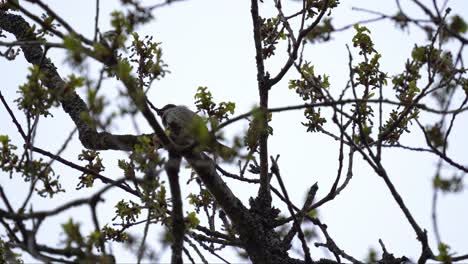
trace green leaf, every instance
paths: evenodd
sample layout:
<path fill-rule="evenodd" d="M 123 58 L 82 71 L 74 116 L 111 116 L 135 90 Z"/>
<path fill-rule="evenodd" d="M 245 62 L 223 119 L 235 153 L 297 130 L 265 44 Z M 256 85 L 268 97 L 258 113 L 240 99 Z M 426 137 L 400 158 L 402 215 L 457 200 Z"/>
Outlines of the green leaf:
<path fill-rule="evenodd" d="M 417 81 L 413 80 L 411 82 L 410 80 L 409 87 L 409 91 L 412 93 L 416 93 L 420 92 L 420 89 L 417 87 L 416 82 Z"/>
<path fill-rule="evenodd" d="M 82 46 L 80 40 L 74 35 L 65 35 L 63 39 L 63 44 L 66 49 L 76 52 L 81 50 Z"/>
<path fill-rule="evenodd" d="M 354 27 L 357 32 L 353 37 L 352 40 L 354 48 L 355 47 L 359 47 L 361 51 L 360 52 L 361 55 L 366 54 L 370 54 L 374 52 L 375 52 L 373 42 L 370 36 L 370 31 L 367 27 L 363 26 L 361 27 L 357 24 L 355 24 Z"/>
<path fill-rule="evenodd" d="M 129 79 L 130 78 L 130 74 L 132 70 L 132 66 L 130 64 L 127 60 L 120 60 L 117 65 L 116 74 L 118 78 L 124 81 Z"/>
<path fill-rule="evenodd" d="M 424 47 L 420 47 L 416 46 L 413 50 L 411 55 L 414 60 L 419 62 L 423 62 L 426 61 L 426 48 Z"/>
<path fill-rule="evenodd" d="M 450 253 L 450 246 L 444 243 L 439 243 L 438 247 L 439 253 L 436 257 L 436 259 L 446 264 L 452 263 L 452 260 L 451 260 L 453 253 Z"/>
<path fill-rule="evenodd" d="M 450 25 L 450 29 L 458 33 L 463 33 L 467 32 L 468 28 L 468 26 L 466 22 L 458 15 L 456 15 L 452 17 L 452 20 Z"/>
<path fill-rule="evenodd" d="M 308 216 L 312 217 L 316 217 L 317 215 L 317 210 L 313 209 L 315 210 L 310 210 L 308 213 L 307 212 Z"/>
<path fill-rule="evenodd" d="M 9 135 L 0 135 L 0 143 L 2 143 L 4 145 L 8 144 L 10 141 L 9 137 L 7 136 Z"/>
<path fill-rule="evenodd" d="M 187 222 L 187 227 L 190 228 L 194 228 L 198 226 L 200 222 L 200 221 L 197 217 L 195 212 L 190 212 L 187 216 L 186 218 Z"/>
<path fill-rule="evenodd" d="M 74 222 L 72 218 L 70 218 L 67 222 L 61 225 L 64 233 L 65 233 L 66 237 L 65 244 L 66 242 L 67 247 L 69 247 L 74 243 L 78 246 L 82 246 L 84 242 L 83 237 L 80 231 L 80 224 L 75 222 Z"/>

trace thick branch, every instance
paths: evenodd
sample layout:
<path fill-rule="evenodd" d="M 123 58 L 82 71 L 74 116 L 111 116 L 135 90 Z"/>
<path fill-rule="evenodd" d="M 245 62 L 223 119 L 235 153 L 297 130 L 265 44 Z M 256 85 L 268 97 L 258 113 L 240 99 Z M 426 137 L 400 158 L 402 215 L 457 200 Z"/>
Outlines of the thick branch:
<path fill-rule="evenodd" d="M 114 135 L 107 132 L 98 132 L 81 118 L 81 113 L 88 113 L 89 111 L 85 103 L 75 91 L 68 91 L 60 101 L 64 110 L 72 119 L 79 131 L 79 137 L 84 147 L 96 150 L 109 150 L 107 149 L 131 151 L 134 145 L 138 143 L 138 136 L 130 135 Z M 29 45 L 21 45 L 25 57 L 28 62 L 35 65 L 41 65 L 41 71 L 44 77 L 41 80 L 46 87 L 60 93 L 66 91 L 66 84 L 58 73 L 54 64 L 48 59 L 42 59 L 44 55 L 43 51 L 40 45 Z M 30 34 L 31 26 L 20 16 L 0 11 L 0 28 L 14 35 L 18 41 L 38 41 Z"/>
<path fill-rule="evenodd" d="M 258 199 L 260 208 L 271 208 L 271 197 L 268 170 L 268 134 L 267 130 L 268 126 L 268 115 L 267 111 L 268 107 L 268 92 L 271 87 L 268 83 L 268 78 L 265 74 L 261 32 L 261 20 L 258 8 L 258 0 L 251 0 L 251 12 L 253 24 L 254 39 L 256 54 L 257 77 L 260 102 L 260 109 L 262 112 L 262 130 L 259 137 L 260 159 L 260 186 Z"/>

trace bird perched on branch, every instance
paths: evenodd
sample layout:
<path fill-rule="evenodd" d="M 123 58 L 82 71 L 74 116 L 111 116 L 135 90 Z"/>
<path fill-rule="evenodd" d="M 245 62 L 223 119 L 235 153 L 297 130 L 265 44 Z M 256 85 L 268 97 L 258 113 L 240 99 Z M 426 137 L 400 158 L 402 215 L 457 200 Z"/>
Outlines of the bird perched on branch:
<path fill-rule="evenodd" d="M 190 147 L 194 147 L 200 151 L 207 151 L 219 156 L 226 160 L 233 157 L 236 153 L 234 150 L 217 141 L 214 134 L 209 131 L 203 119 L 194 112 L 184 106 L 177 106 L 173 104 L 168 104 L 161 108 L 156 110 L 157 114 L 162 118 L 162 122 L 164 126 L 169 132 L 169 137 L 178 145 Z"/>

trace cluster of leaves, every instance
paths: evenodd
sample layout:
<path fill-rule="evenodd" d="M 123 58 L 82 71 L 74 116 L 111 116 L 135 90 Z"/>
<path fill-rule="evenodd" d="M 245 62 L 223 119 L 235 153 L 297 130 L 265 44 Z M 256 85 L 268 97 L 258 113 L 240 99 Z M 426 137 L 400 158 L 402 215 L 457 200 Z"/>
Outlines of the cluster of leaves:
<path fill-rule="evenodd" d="M 146 53 L 146 56 L 153 58 L 154 54 L 151 52 L 156 52 L 158 57 L 157 64 L 154 64 L 154 61 L 144 59 L 140 66 L 144 67 L 139 68 L 140 74 L 140 79 L 134 78 L 132 75 L 132 66 L 127 58 L 121 59 L 113 70 L 114 70 L 117 79 L 121 80 L 127 88 L 126 91 L 120 91 L 120 96 L 130 103 L 126 106 L 120 106 L 121 115 L 130 114 L 132 119 L 137 114 L 143 105 L 146 105 L 146 98 L 145 94 L 148 90 L 145 91 L 143 86 L 148 85 L 156 78 L 162 77 L 167 71 L 163 68 L 165 66 L 160 57 L 162 54 L 158 47 L 159 43 L 153 43 L 148 47 L 144 46 L 153 42 L 149 38 L 147 43 L 140 42 L 135 45 L 143 45 L 140 47 L 142 52 Z M 145 77 L 150 78 L 148 82 L 144 80 Z M 138 132 L 138 127 L 134 121 L 134 124 Z M 134 50 L 135 54 L 139 53 Z"/>
<path fill-rule="evenodd" d="M 114 30 L 110 30 L 99 35 L 99 41 L 93 43 L 93 50 L 97 59 L 101 61 L 106 65 L 110 67 L 115 65 L 118 61 L 120 56 L 118 52 L 119 48 L 123 48 L 127 37 L 124 33 Z"/>
<path fill-rule="evenodd" d="M 132 29 L 139 25 L 143 25 L 150 21 L 154 18 L 150 7 L 146 7 L 142 5 L 140 0 L 120 0 L 123 6 L 128 6 L 132 8 L 131 10 L 129 9 L 125 17 Z"/>
<path fill-rule="evenodd" d="M 65 238 L 62 242 L 66 244 L 66 248 L 72 248 L 70 247 L 75 246 L 79 247 L 83 246 L 85 240 L 81 233 L 80 228 L 80 224 L 75 222 L 70 218 L 67 222 L 61 225 L 63 232 L 64 232 Z"/>
<path fill-rule="evenodd" d="M 407 60 L 404 72 L 393 77 L 392 82 L 394 86 L 393 88 L 396 92 L 396 96 L 403 106 L 407 107 L 411 107 L 416 99 L 421 94 L 421 89 L 416 85 L 421 76 L 420 71 L 425 64 L 430 70 L 429 74 L 433 74 L 437 73 L 441 78 L 442 88 L 433 94 L 441 106 L 446 102 L 453 86 L 450 84 L 456 71 L 453 65 L 452 57 L 449 52 L 444 52 L 435 48 L 431 45 L 425 46 L 415 46 L 412 52 L 412 60 Z M 401 112 L 405 111 L 405 108 L 400 112 L 393 110 L 389 119 L 384 126 L 384 131 L 392 127 L 393 129 L 385 140 L 392 145 L 397 142 L 404 131 L 408 131 L 407 127 L 413 119 L 417 118 L 419 114 L 419 110 L 413 107 L 405 117 L 400 118 Z M 431 139 L 436 147 L 441 147 L 445 144 L 441 141 L 441 133 L 437 133 L 437 127 L 432 127 L 430 130 Z"/>
<path fill-rule="evenodd" d="M 338 0 L 306 0 L 306 9 L 314 8 L 319 9 L 323 9 L 324 7 L 332 9 L 332 8 L 336 8 L 340 3 L 340 1 Z M 326 7 L 325 4 L 326 2 L 328 2 Z"/>
<path fill-rule="evenodd" d="M 310 62 L 305 62 L 300 69 L 302 79 L 294 79 L 289 81 L 289 89 L 293 89 L 303 100 L 312 104 L 316 102 L 325 101 L 324 90 L 330 88 L 329 76 L 325 75 L 316 75 L 314 70 L 314 66 L 309 63 Z M 316 109 L 311 107 L 304 110 L 304 114 L 308 122 L 301 122 L 306 127 L 308 132 L 315 132 L 320 131 L 324 123 L 326 123 L 326 119 L 321 116 L 320 109 Z"/>
<path fill-rule="evenodd" d="M 195 210 L 197 214 L 199 213 L 201 208 L 210 208 L 212 205 L 214 201 L 211 194 L 210 193 L 206 188 L 201 188 L 199 194 L 191 193 L 188 195 L 189 203 L 195 207 Z"/>
<path fill-rule="evenodd" d="M 147 22 L 152 16 L 148 9 L 141 6 L 139 1 L 125 0 L 121 0 L 122 4 L 132 6 L 135 10 L 128 10 L 127 15 L 122 11 L 115 11 L 111 13 L 111 23 L 112 29 L 100 36 L 100 41 L 93 44 L 94 52 L 94 57 L 98 59 L 108 66 L 112 66 L 108 70 L 110 77 L 116 74 L 119 79 L 124 80 L 128 79 L 132 68 L 127 59 L 122 59 L 118 52 L 119 49 L 125 49 L 125 43 L 129 34 L 133 34 L 134 40 L 131 47 L 134 55 L 137 54 L 142 58 L 137 62 L 140 64 L 139 71 L 142 83 L 144 77 L 158 77 L 166 72 L 163 67 L 167 66 L 161 61 L 161 51 L 159 47 L 159 43 L 153 43 L 150 38 L 145 42 L 138 39 L 138 34 L 134 33 L 134 30 L 137 25 Z M 83 50 L 77 53 L 81 56 Z M 156 64 L 153 60 L 156 55 Z M 80 41 L 77 46 L 81 45 Z"/>
<path fill-rule="evenodd" d="M 396 96 L 403 106 L 410 107 L 412 104 L 415 98 L 420 92 L 420 90 L 417 86 L 417 82 L 421 77 L 420 70 L 425 60 L 425 49 L 420 49 L 419 47 L 415 47 L 412 52 L 413 60 L 408 60 L 406 63 L 404 72 L 392 78 L 393 88 L 396 92 Z M 394 109 L 391 113 L 389 118 L 383 126 L 383 131 L 388 131 L 385 140 L 388 144 L 393 144 L 397 143 L 404 131 L 409 132 L 408 127 L 412 120 L 418 117 L 419 113 L 419 109 L 412 108 L 410 113 L 406 116 L 400 119 L 401 112 Z"/>
<path fill-rule="evenodd" d="M 329 79 L 329 75 L 316 75 L 314 70 L 314 66 L 309 63 L 310 62 L 305 62 L 300 69 L 301 79 L 296 79 L 290 80 L 288 88 L 295 91 L 304 101 L 310 101 L 311 103 L 324 100 L 323 89 L 328 89 L 330 86 Z"/>
<path fill-rule="evenodd" d="M 379 60 L 381 56 L 374 48 L 374 44 L 370 35 L 371 31 L 367 27 L 356 24 L 354 27 L 356 34 L 352 37 L 353 46 L 359 48 L 359 55 L 363 56 L 363 61 L 354 66 L 351 73 L 353 93 L 356 99 L 361 99 L 361 101 L 355 103 L 353 111 L 356 115 L 355 121 L 359 128 L 359 133 L 353 138 L 356 143 L 371 143 L 373 140 L 371 136 L 373 125 L 372 117 L 374 116 L 372 107 L 370 107 L 366 101 L 375 95 L 372 91 L 386 82 L 386 75 L 380 71 L 380 65 Z M 363 91 L 360 97 L 356 88 L 363 86 Z M 373 55 L 373 56 L 369 61 L 369 56 Z"/>
<path fill-rule="evenodd" d="M 333 25 L 332 24 L 332 18 L 324 18 L 321 22 L 321 23 L 316 26 L 307 34 L 306 39 L 308 41 L 312 44 L 316 43 L 325 42 L 331 40 L 331 34 L 335 29 Z"/>
<path fill-rule="evenodd" d="M 450 22 L 439 30 L 440 34 L 439 38 L 442 43 L 447 42 L 452 39 L 458 34 L 462 34 L 466 33 L 468 29 L 468 25 L 467 24 L 462 17 L 458 15 L 455 15 L 450 18 Z"/>
<path fill-rule="evenodd" d="M 412 120 L 418 117 L 419 113 L 417 109 L 411 111 L 409 115 L 400 119 L 400 114 L 397 110 L 393 109 L 390 114 L 389 118 L 383 126 L 382 131 L 389 131 L 384 140 L 386 142 L 390 144 L 396 144 L 399 140 L 402 134 L 405 132 L 409 133 L 410 131 L 408 127 Z"/>
<path fill-rule="evenodd" d="M 185 224 L 185 227 L 188 229 L 192 229 L 198 226 L 200 222 L 200 221 L 197 217 L 197 213 L 193 212 L 189 212 L 191 213 L 188 213 L 184 220 Z"/>
<path fill-rule="evenodd" d="M 86 50 L 78 36 L 77 36 L 73 34 L 70 34 L 63 37 L 63 45 L 67 51 L 67 55 L 68 59 L 66 61 L 72 65 L 77 66 L 83 63 L 85 60 L 87 56 L 86 54 Z M 96 53 L 100 56 L 104 56 L 98 53 Z M 99 50 L 98 50 L 98 52 L 103 52 Z"/>
<path fill-rule="evenodd" d="M 367 103 L 367 99 L 369 99 L 369 95 L 365 91 L 361 101 L 357 102 L 354 105 L 353 103 L 354 109 L 351 110 L 356 113 L 355 121 L 358 125 L 360 129 L 359 135 L 355 135 L 354 140 L 357 143 L 370 143 L 374 141 L 371 136 L 373 127 L 373 122 L 372 118 L 374 117 L 374 111 L 372 107 Z"/>
<path fill-rule="evenodd" d="M 268 19 L 262 18 L 260 30 L 260 34 L 262 38 L 262 52 L 263 58 L 268 58 L 274 55 L 276 49 L 276 45 L 279 39 L 285 40 L 287 35 L 284 33 L 284 27 L 280 28 L 281 23 L 278 17 L 269 18 Z"/>
<path fill-rule="evenodd" d="M 433 185 L 434 189 L 437 189 L 442 191 L 443 192 L 447 192 L 454 193 L 463 191 L 464 187 L 463 180 L 463 176 L 460 176 L 454 175 L 450 178 L 445 178 L 438 174 L 434 177 L 433 181 Z"/>
<path fill-rule="evenodd" d="M 248 129 L 244 137 L 244 144 L 248 149 L 252 150 L 256 150 L 258 146 L 258 141 L 263 133 L 266 133 L 273 136 L 273 128 L 268 124 L 272 119 L 272 114 L 267 112 L 266 117 L 267 119 L 265 123 L 265 113 L 259 108 L 254 108 L 251 112 L 252 120 L 250 121 Z M 264 125 L 267 124 L 267 126 Z"/>
<path fill-rule="evenodd" d="M 5 241 L 0 238 L 0 263 L 22 264 L 24 263 L 21 258 L 21 255 L 12 251 L 10 247 Z"/>
<path fill-rule="evenodd" d="M 162 166 L 166 162 L 157 152 L 157 144 L 156 138 L 153 139 L 147 136 L 143 136 L 138 139 L 139 143 L 135 145 L 133 150 L 130 156 L 130 162 L 126 162 L 125 160 L 119 160 L 119 167 L 124 170 L 125 177 L 129 179 L 135 179 L 136 171 L 142 172 L 145 177 L 156 178 L 157 176 L 156 170 Z M 158 186 L 148 186 L 154 188 Z"/>
<path fill-rule="evenodd" d="M 121 200 L 116 205 L 116 212 L 115 210 L 116 216 L 111 220 L 114 220 L 118 218 L 120 218 L 122 224 L 127 224 L 134 223 L 138 218 L 138 217 L 141 213 L 141 206 L 130 199 L 127 203 L 127 201 Z"/>
<path fill-rule="evenodd" d="M 317 13 L 322 11 L 324 9 L 329 9 L 331 13 L 331 9 L 335 8 L 340 4 L 339 0 L 306 0 L 305 2 L 305 6 L 307 13 L 307 17 L 305 18 L 312 18 L 317 15 Z"/>
<path fill-rule="evenodd" d="M 112 240 L 110 241 L 120 242 L 124 242 L 128 240 L 129 238 L 128 234 L 125 232 L 121 230 L 117 230 L 107 225 L 106 225 L 101 229 L 101 233 L 105 240 L 107 241 Z"/>
<path fill-rule="evenodd" d="M 426 65 L 435 73 L 439 74 L 443 81 L 452 77 L 455 70 L 454 68 L 452 54 L 448 51 L 445 52 L 441 50 L 434 48 L 431 44 L 426 46 L 415 46 L 412 52 L 412 57 L 419 67 Z"/>
<path fill-rule="evenodd" d="M 153 37 L 147 36 L 142 40 L 136 32 L 132 32 L 133 39 L 132 43 L 129 48 L 131 52 L 130 61 L 138 64 L 137 71 L 139 75 L 140 85 L 145 87 L 149 87 L 153 80 L 155 80 L 164 77 L 167 71 L 167 66 L 162 59 L 162 50 L 160 46 L 161 43 L 153 42 Z"/>
<path fill-rule="evenodd" d="M 81 154 L 77 157 L 80 161 L 84 161 L 83 160 L 88 162 L 85 167 L 86 168 L 93 172 L 94 173 L 89 173 L 83 172 L 81 176 L 79 178 L 79 182 L 76 189 L 78 190 L 85 187 L 88 188 L 92 187 L 96 178 L 96 174 L 98 174 L 103 171 L 105 169 L 102 163 L 102 158 L 99 157 L 99 152 L 97 152 L 93 150 L 83 150 Z"/>
<path fill-rule="evenodd" d="M 233 148 L 225 148 L 216 143 L 224 137 L 221 133 L 216 133 L 221 122 L 228 120 L 230 116 L 234 114 L 235 110 L 235 102 L 222 102 L 218 103 L 214 102 L 212 94 L 207 87 L 198 87 L 197 92 L 194 97 L 195 99 L 195 104 L 197 108 L 197 112 L 201 112 L 208 117 L 206 118 L 194 118 L 191 128 L 191 134 L 196 136 L 199 150 L 209 149 L 221 157 L 225 160 L 229 160 L 235 156 L 238 152 Z M 240 146 L 238 140 L 235 141 L 236 148 Z M 208 130 L 207 122 L 210 125 L 211 131 Z"/>
<path fill-rule="evenodd" d="M 119 35 L 124 33 L 125 34 L 129 34 L 134 31 L 134 28 L 135 24 L 121 11 L 113 11 L 111 14 L 111 25 L 114 31 Z M 119 39 L 122 40 L 117 43 L 122 44 L 122 48 L 126 38 L 121 38 Z"/>
<path fill-rule="evenodd" d="M 77 88 L 83 86 L 83 79 L 72 74 L 66 80 L 66 85 L 61 90 L 57 89 L 48 89 L 44 87 L 41 80 L 45 76 L 41 72 L 39 66 L 36 65 L 28 68 L 30 72 L 27 76 L 27 82 L 24 84 L 19 86 L 19 91 L 20 97 L 14 101 L 18 103 L 18 108 L 24 111 L 28 117 L 42 115 L 46 117 L 50 115 L 50 108 L 54 106 L 56 107 L 59 105 L 59 101 Z"/>
<path fill-rule="evenodd" d="M 353 28 L 358 32 L 353 36 L 352 40 L 354 48 L 355 47 L 359 47 L 360 51 L 359 54 L 362 55 L 369 55 L 373 53 L 377 53 L 375 49 L 374 48 L 374 44 L 372 40 L 370 35 L 370 31 L 367 27 L 363 26 L 362 27 L 357 24 Z"/>
<path fill-rule="evenodd" d="M 118 50 L 125 48 L 125 42 L 127 39 L 127 34 L 133 31 L 133 25 L 121 11 L 115 11 L 111 13 L 111 23 L 112 29 L 100 35 L 99 41 L 92 43 L 92 50 L 88 49 L 84 46 L 80 37 L 73 34 L 66 35 L 63 39 L 63 44 L 67 51 L 68 58 L 67 61 L 73 65 L 81 65 L 87 57 L 90 56 L 102 62 L 108 66 L 115 66 L 118 62 Z M 112 75 L 111 70 L 108 74 Z"/>
<path fill-rule="evenodd" d="M 452 257 L 456 254 L 452 252 L 450 252 L 450 246 L 444 243 L 439 243 L 438 247 L 439 253 L 436 257 L 437 260 L 440 261 L 445 264 L 449 264 L 453 263 L 452 261 Z"/>
<path fill-rule="evenodd" d="M 207 87 L 198 87 L 197 92 L 194 97 L 195 99 L 195 104 L 198 112 L 202 112 L 212 119 L 215 119 L 209 122 L 217 121 L 218 123 L 228 119 L 229 115 L 233 115 L 235 111 L 235 102 L 222 102 L 218 104 L 213 101 L 213 97 L 211 93 Z M 211 125 L 217 125 L 212 123 Z"/>
<path fill-rule="evenodd" d="M 466 78 L 461 78 L 460 83 L 466 95 L 467 97 L 468 95 L 468 79 Z"/>
<path fill-rule="evenodd" d="M 363 57 L 363 61 L 352 67 L 352 85 L 354 97 L 361 100 L 355 103 L 353 111 L 356 115 L 355 121 L 359 128 L 359 134 L 354 136 L 355 143 L 370 143 L 374 141 L 371 136 L 372 132 L 374 112 L 373 108 L 368 105 L 368 100 L 375 96 L 375 90 L 387 84 L 387 75 L 380 70 L 380 63 L 381 55 L 374 48 L 374 44 L 371 37 L 370 30 L 366 27 L 356 24 L 354 27 L 357 32 L 352 38 L 353 46 L 359 48 L 359 54 Z M 363 87 L 363 91 L 362 95 L 358 97 L 357 87 Z"/>
<path fill-rule="evenodd" d="M 65 238 L 62 242 L 67 247 L 64 249 L 77 249 L 81 251 L 78 258 L 75 260 L 79 263 L 115 263 L 115 259 L 110 255 L 101 255 L 103 256 L 93 254 L 93 249 L 96 248 L 99 250 L 104 237 L 104 233 L 99 231 L 92 231 L 88 236 L 84 236 L 80 230 L 80 224 L 74 221 L 70 218 L 67 222 L 61 225 Z"/>
<path fill-rule="evenodd" d="M 35 39 L 36 40 L 46 40 L 43 38 L 45 35 L 54 36 L 50 31 L 52 29 L 57 29 L 58 24 L 54 23 L 55 17 L 51 16 L 47 14 L 41 14 L 41 20 L 42 20 L 40 28 L 36 30 L 36 24 L 32 25 L 27 34 L 26 38 L 31 40 Z M 6 11 L 10 10 L 15 11 L 19 10 L 20 4 L 19 0 L 2 0 L 0 3 L 0 11 Z"/>
<path fill-rule="evenodd" d="M 49 163 L 45 162 L 41 159 L 37 160 L 26 160 L 24 164 L 17 169 L 21 169 L 26 181 L 33 180 L 38 180 L 42 183 L 43 187 L 39 189 L 35 188 L 38 194 L 43 197 L 49 196 L 51 198 L 56 194 L 60 192 L 65 192 L 65 190 L 61 188 L 61 185 L 59 180 L 59 176 L 55 174 Z"/>
<path fill-rule="evenodd" d="M 426 132 L 427 136 L 431 143 L 433 147 L 441 149 L 446 147 L 446 142 L 444 138 L 444 134 L 443 130 L 442 125 L 441 123 L 437 123 L 432 126 L 426 129 Z"/>
<path fill-rule="evenodd" d="M 101 35 L 100 41 L 94 44 L 94 49 L 98 58 L 100 58 L 107 66 L 115 66 L 119 61 L 118 49 L 125 49 L 125 44 L 128 34 L 135 34 L 134 29 L 137 24 L 142 23 L 137 17 L 140 17 L 139 13 L 145 13 L 146 9 L 140 8 L 137 10 L 131 11 L 126 15 L 121 11 L 115 11 L 111 13 L 111 22 L 112 30 L 110 30 Z M 158 51 L 155 54 L 160 52 L 158 47 L 159 43 L 153 43 L 150 41 L 146 44 L 138 40 L 138 35 L 134 36 L 134 40 L 132 45 L 143 46 L 148 46 L 144 47 L 145 59 L 151 59 L 153 55 L 152 52 Z M 121 1 L 125 4 L 140 6 L 134 1 Z M 146 71 L 152 68 L 147 66 L 146 66 Z M 149 65 L 149 62 L 145 63 Z M 109 75 L 112 75 L 111 71 Z"/>
<path fill-rule="evenodd" d="M 449 29 L 457 33 L 463 34 L 467 32 L 468 28 L 468 26 L 467 24 L 462 17 L 458 15 L 454 15 L 453 17 L 452 15 L 450 26 L 449 24 Z"/>
<path fill-rule="evenodd" d="M 321 112 L 320 109 L 316 110 L 315 109 L 311 107 L 312 108 L 307 108 L 304 110 L 304 114 L 307 120 L 307 124 L 306 122 L 302 122 L 300 123 L 306 127 L 307 127 L 307 132 L 320 132 L 323 126 L 326 122 L 327 120 L 321 116 Z"/>
<path fill-rule="evenodd" d="M 170 217 L 169 207 L 171 204 L 169 203 L 169 199 L 167 196 L 166 186 L 162 183 L 157 182 L 154 185 L 158 186 L 153 190 L 152 195 L 146 196 L 148 195 L 143 195 L 142 201 L 150 211 L 150 218 L 154 221 L 160 222 L 165 225 L 168 225 L 171 218 Z"/>
<path fill-rule="evenodd" d="M 116 209 L 115 216 L 112 220 L 120 219 L 121 230 L 112 228 L 107 225 L 101 230 L 101 234 L 106 240 L 110 240 L 118 242 L 127 242 L 132 244 L 132 239 L 124 230 L 135 223 L 138 219 L 142 212 L 142 209 L 146 209 L 150 211 L 149 219 L 153 222 L 159 222 L 164 225 L 168 226 L 171 220 L 169 216 L 168 207 L 168 203 L 166 195 L 166 189 L 164 185 L 160 183 L 158 178 L 145 178 L 145 182 L 143 183 L 145 191 L 141 197 L 141 201 L 145 204 L 144 206 L 131 200 L 127 201 L 123 200 L 119 201 L 115 206 Z M 130 164 L 119 160 L 119 166 L 124 167 Z M 125 169 L 127 177 L 128 169 Z M 154 188 L 150 189 L 152 185 Z"/>
<path fill-rule="evenodd" d="M 17 148 L 17 147 L 9 143 L 11 141 L 7 135 L 0 135 L 0 151 L 1 149 L 0 156 L 0 169 L 1 169 L 6 172 L 13 172 L 13 170 L 18 167 L 17 166 L 19 162 L 19 158 L 18 157 L 14 152 Z"/>
<path fill-rule="evenodd" d="M 18 172 L 22 174 L 23 178 L 26 182 L 34 181 L 38 181 L 42 183 L 42 188 L 35 188 L 38 194 L 43 197 L 47 196 L 51 197 L 60 192 L 64 192 L 59 181 L 59 176 L 55 174 L 49 163 L 44 162 L 43 159 L 33 160 L 23 155 L 21 159 L 13 152 L 18 148 L 11 144 L 8 136 L 4 135 L 0 135 L 0 167 L 3 171 L 12 173 L 14 172 Z"/>
<path fill-rule="evenodd" d="M 141 137 L 139 140 L 139 144 L 136 144 L 130 156 L 130 161 L 119 160 L 118 165 L 124 172 L 125 177 L 130 180 L 135 182 L 139 182 L 143 190 L 141 193 L 141 201 L 148 210 L 150 210 L 150 218 L 154 221 L 161 221 L 166 224 L 168 217 L 168 203 L 166 195 L 166 189 L 164 183 L 160 181 L 159 174 L 161 170 L 157 170 L 166 162 L 157 154 L 157 145 L 148 137 Z M 121 201 L 115 206 L 118 208 L 116 217 L 123 218 L 127 213 L 126 221 L 133 220 L 140 214 L 140 210 L 138 208 L 143 207 L 132 201 L 128 202 Z M 144 174 L 143 181 L 137 180 L 136 176 L 138 172 Z"/>
<path fill-rule="evenodd" d="M 444 51 L 437 49 L 432 49 L 427 46 L 425 47 L 414 47 L 418 50 L 416 53 L 416 60 L 426 65 L 431 72 L 439 78 L 440 87 L 431 93 L 431 94 L 441 108 L 445 107 L 446 103 L 449 101 L 451 96 L 455 90 L 455 87 L 460 84 L 459 80 L 455 77 L 457 73 L 463 73 L 463 71 L 458 70 L 453 63 L 453 57 L 450 51 Z M 463 82 L 463 77 L 460 81 Z"/>
<path fill-rule="evenodd" d="M 106 95 L 99 95 L 100 87 L 92 87 L 91 82 L 86 82 L 87 85 L 86 90 L 86 101 L 89 111 L 85 113 L 81 113 L 81 118 L 91 127 L 95 128 L 99 128 L 103 130 L 107 130 L 118 113 L 112 112 L 106 116 L 104 116 L 104 109 L 108 108 L 111 103 L 107 99 Z"/>
<path fill-rule="evenodd" d="M 405 106 L 410 106 L 414 99 L 420 92 L 421 91 L 417 86 L 417 81 L 415 80 L 414 79 L 406 83 L 400 83 L 400 79 L 395 79 L 399 77 L 395 77 L 392 81 L 394 85 L 394 89 L 397 91 L 397 95 L 396 95 L 400 102 Z M 404 76 L 408 78 L 408 75 Z"/>
<path fill-rule="evenodd" d="M 379 61 L 381 57 L 380 53 L 375 53 L 373 58 L 369 60 L 366 59 L 362 62 L 357 65 L 353 70 L 358 75 L 356 79 L 355 85 L 361 85 L 372 90 L 387 84 L 387 77 L 385 73 L 380 70 L 380 63 Z M 368 94 L 366 99 L 372 98 L 373 94 Z"/>
<path fill-rule="evenodd" d="M 405 14 L 401 12 L 397 12 L 392 18 L 392 19 L 398 27 L 402 30 L 408 28 L 409 24 L 409 19 Z"/>
<path fill-rule="evenodd" d="M 136 92 L 137 94 L 130 96 L 127 90 L 119 91 L 119 95 L 126 103 L 119 106 L 120 116 L 129 115 L 133 118 L 139 111 L 137 105 L 144 102 L 144 95 L 150 87 L 153 81 L 162 78 L 169 72 L 165 63 L 162 58 L 162 52 L 161 43 L 157 42 L 154 42 L 152 37 L 147 36 L 142 39 L 140 37 L 136 32 L 130 33 L 133 38 L 132 42 L 128 48 L 132 54 L 127 58 L 122 58 L 121 55 L 117 64 L 112 69 L 111 75 L 115 74 L 117 78 L 128 85 L 137 87 Z M 136 64 L 138 78 L 132 78 L 133 65 Z M 135 95 L 137 101 L 136 104 L 128 100 Z M 146 91 L 142 88 L 147 88 Z"/>

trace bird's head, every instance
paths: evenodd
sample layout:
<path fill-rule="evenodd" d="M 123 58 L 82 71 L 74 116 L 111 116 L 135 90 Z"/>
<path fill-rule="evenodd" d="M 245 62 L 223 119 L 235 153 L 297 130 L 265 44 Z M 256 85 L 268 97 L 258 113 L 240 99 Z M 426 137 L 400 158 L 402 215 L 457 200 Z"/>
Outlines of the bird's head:
<path fill-rule="evenodd" d="M 172 104 L 168 104 L 163 107 L 158 109 L 156 109 L 157 114 L 161 117 L 163 116 L 164 112 L 168 110 L 169 109 L 176 107 L 176 105 Z"/>

